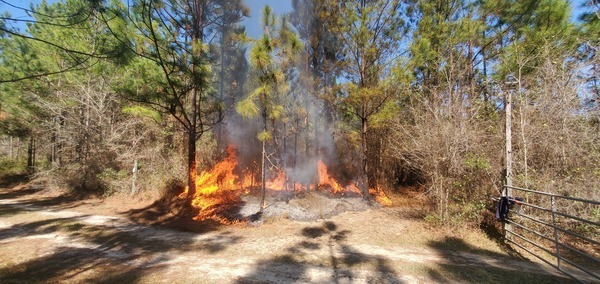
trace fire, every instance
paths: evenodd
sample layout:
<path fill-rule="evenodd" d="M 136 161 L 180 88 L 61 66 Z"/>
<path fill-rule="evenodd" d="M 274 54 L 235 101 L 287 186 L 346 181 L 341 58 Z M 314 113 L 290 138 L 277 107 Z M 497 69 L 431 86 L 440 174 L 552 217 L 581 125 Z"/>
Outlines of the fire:
<path fill-rule="evenodd" d="M 197 176 L 196 181 L 196 192 L 192 198 L 191 205 L 200 210 L 199 213 L 193 220 L 199 220 L 212 219 L 224 223 L 231 223 L 221 214 L 239 202 L 241 193 L 250 193 L 252 187 L 259 186 L 261 181 L 256 182 L 254 173 L 248 169 L 242 171 L 242 177 L 238 176 L 235 172 L 238 162 L 235 148 L 230 146 L 227 149 L 228 156 L 208 171 L 204 171 Z M 361 191 L 356 184 L 350 182 L 347 186 L 343 186 L 335 179 L 330 175 L 326 166 L 322 161 L 318 161 L 318 186 L 310 185 L 308 190 L 304 184 L 296 183 L 288 185 L 288 178 L 283 170 L 277 171 L 277 176 L 265 182 L 266 189 L 278 191 L 289 189 L 300 191 L 313 190 L 317 188 L 323 190 L 329 189 L 333 194 L 342 194 L 350 192 L 362 196 Z M 380 188 L 375 189 L 370 189 L 369 192 L 374 197 L 376 201 L 385 206 L 391 205 L 391 201 Z M 188 187 L 179 197 L 184 198 L 188 197 Z"/>
<path fill-rule="evenodd" d="M 285 185 L 287 180 L 285 173 L 281 170 L 279 170 L 277 176 L 273 179 L 268 180 L 265 184 L 266 188 L 273 190 L 279 191 L 287 189 Z"/>
<path fill-rule="evenodd" d="M 191 205 L 199 209 L 199 214 L 193 220 L 218 219 L 222 219 L 215 215 L 219 209 L 219 205 L 228 204 L 235 204 L 239 200 L 239 196 L 241 185 L 247 181 L 240 182 L 238 175 L 233 172 L 238 163 L 234 147 L 227 147 L 228 156 L 222 161 L 216 164 L 213 168 L 208 171 L 204 171 L 196 178 L 196 192 L 192 200 Z M 185 193 L 187 197 L 187 187 Z"/>
<path fill-rule="evenodd" d="M 384 206 L 391 206 L 392 204 L 392 202 L 390 198 L 379 188 L 371 188 L 370 187 L 369 192 L 375 199 L 378 203 Z"/>
<path fill-rule="evenodd" d="M 318 186 L 321 188 L 327 187 L 331 188 L 332 193 L 337 194 L 335 193 L 354 192 L 360 194 L 360 190 L 355 185 L 351 183 L 349 186 L 345 187 L 341 186 L 338 181 L 331 177 L 325 164 L 320 160 L 318 162 L 318 171 L 319 181 Z"/>
<path fill-rule="evenodd" d="M 241 183 L 241 187 L 245 189 L 254 186 L 254 176 L 250 170 L 248 169 L 247 169 L 243 171 L 243 177 Z"/>

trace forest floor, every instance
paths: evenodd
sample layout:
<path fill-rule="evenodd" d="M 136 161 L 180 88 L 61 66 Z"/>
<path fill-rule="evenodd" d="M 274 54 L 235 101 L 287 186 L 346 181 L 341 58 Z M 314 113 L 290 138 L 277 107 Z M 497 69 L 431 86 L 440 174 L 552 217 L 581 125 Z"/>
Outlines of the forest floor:
<path fill-rule="evenodd" d="M 126 195 L 100 199 L 79 199 L 13 178 L 0 181 L 0 283 L 283 283 L 565 283 L 570 281 L 548 267 L 504 251 L 499 245 L 479 229 L 452 230 L 432 227 L 423 221 L 420 204 L 396 197 L 396 206 L 387 208 L 373 207 L 362 211 L 346 212 L 328 218 L 311 221 L 296 221 L 283 217 L 271 217 L 252 225 L 211 225 L 201 232 L 187 232 L 141 223 L 130 216 L 132 211 L 149 206 L 152 198 Z"/>

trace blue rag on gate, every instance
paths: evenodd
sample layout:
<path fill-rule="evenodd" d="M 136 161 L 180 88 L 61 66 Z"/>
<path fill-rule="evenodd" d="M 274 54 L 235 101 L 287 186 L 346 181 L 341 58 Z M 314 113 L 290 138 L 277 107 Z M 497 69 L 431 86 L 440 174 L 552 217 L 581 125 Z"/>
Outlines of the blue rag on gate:
<path fill-rule="evenodd" d="M 496 219 L 504 222 L 508 215 L 510 201 L 508 197 L 505 196 L 500 198 L 498 205 L 496 209 Z"/>

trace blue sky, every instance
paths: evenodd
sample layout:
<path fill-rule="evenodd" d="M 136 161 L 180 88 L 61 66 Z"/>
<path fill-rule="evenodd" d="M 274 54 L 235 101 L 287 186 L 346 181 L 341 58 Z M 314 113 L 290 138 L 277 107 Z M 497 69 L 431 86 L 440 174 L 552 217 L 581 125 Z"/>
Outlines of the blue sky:
<path fill-rule="evenodd" d="M 250 18 L 246 19 L 244 23 L 246 26 L 248 35 L 253 38 L 258 38 L 262 33 L 260 22 L 262 10 L 265 5 L 271 6 L 276 15 L 281 15 L 289 12 L 292 10 L 291 5 L 291 0 L 245 0 L 246 4 L 251 10 Z M 26 19 L 27 17 L 22 10 L 15 9 L 0 1 L 0 15 L 7 10 L 13 17 L 18 18 Z M 41 2 L 41 0 L 31 0 L 27 1 L 11 0 L 4 0 L 5 2 L 24 8 L 29 8 L 32 3 L 37 4 Z M 48 2 L 54 2 L 57 0 L 50 0 Z"/>
<path fill-rule="evenodd" d="M 20 9 L 16 9 L 10 6 L 11 5 L 23 8 L 25 8 L 29 9 L 32 3 L 36 3 L 36 4 L 41 2 L 40 0 L 30 1 L 23 1 L 7 0 L 2 1 L 4 2 L 0 1 L 0 14 L 4 14 L 4 12 L 9 12 L 13 18 L 22 19 L 26 19 L 27 15 L 21 10 Z M 48 2 L 52 2 L 54 1 L 50 1 Z"/>
<path fill-rule="evenodd" d="M 262 34 L 261 21 L 261 14 L 264 6 L 268 5 L 272 7 L 275 14 L 279 16 L 285 13 L 291 12 L 292 9 L 290 0 L 246 0 L 246 5 L 251 8 L 251 13 L 250 18 L 244 21 L 246 27 L 246 31 L 249 36 L 253 38 L 258 38 Z"/>
<path fill-rule="evenodd" d="M 247 6 L 251 8 L 251 13 L 250 17 L 244 21 L 248 35 L 253 38 L 258 38 L 262 33 L 260 22 L 262 9 L 265 5 L 269 5 L 278 16 L 291 11 L 291 0 L 245 0 Z M 0 1 L 0 15 L 6 11 L 8 11 L 13 17 L 20 18 L 27 18 L 23 11 L 15 9 Z M 29 8 L 32 3 L 36 4 L 41 2 L 41 0 L 2 0 L 13 5 L 25 8 Z M 581 13 L 580 6 L 588 0 L 571 0 L 572 16 L 574 20 L 578 14 Z M 58 0 L 47 0 L 51 3 Z"/>

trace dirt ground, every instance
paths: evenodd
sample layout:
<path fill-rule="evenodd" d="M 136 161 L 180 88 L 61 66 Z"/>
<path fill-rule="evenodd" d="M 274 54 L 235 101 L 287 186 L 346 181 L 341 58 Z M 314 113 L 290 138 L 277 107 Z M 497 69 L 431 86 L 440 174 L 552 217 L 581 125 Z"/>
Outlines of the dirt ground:
<path fill-rule="evenodd" d="M 58 192 L 50 192 L 41 186 L 11 180 L 0 183 L 0 283 L 255 283 L 567 283 L 571 281 L 547 267 L 505 252 L 492 240 L 479 230 L 452 230 L 431 227 L 423 221 L 419 204 L 399 201 L 396 207 L 367 206 L 357 211 L 327 213 L 310 221 L 298 221 L 288 215 L 262 216 L 261 221 L 243 225 L 220 225 L 207 222 L 203 231 L 187 232 L 146 224 L 131 216 L 152 202 L 152 196 L 116 196 L 105 199 L 77 199 Z M 331 207 L 326 201 L 313 200 L 308 203 Z"/>

